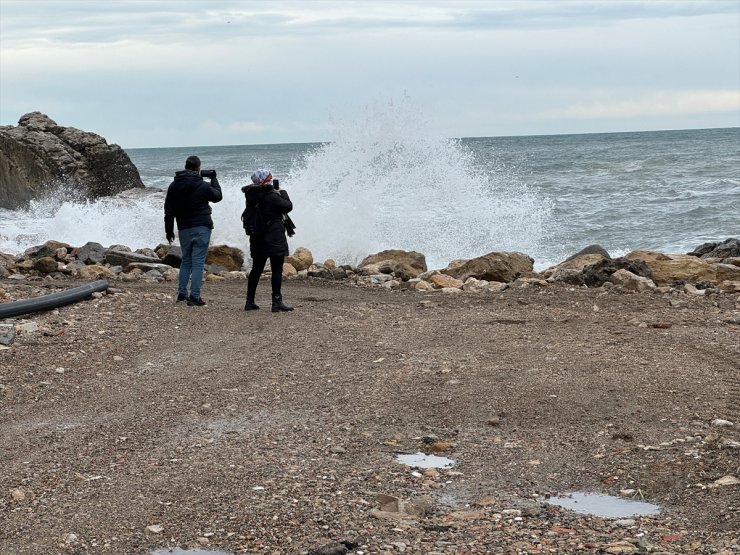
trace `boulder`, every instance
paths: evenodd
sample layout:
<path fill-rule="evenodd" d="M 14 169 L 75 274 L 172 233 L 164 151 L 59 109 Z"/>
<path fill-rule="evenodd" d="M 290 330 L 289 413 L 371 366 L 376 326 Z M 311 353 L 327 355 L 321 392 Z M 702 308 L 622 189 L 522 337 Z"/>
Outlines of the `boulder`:
<path fill-rule="evenodd" d="M 230 271 L 227 268 L 219 264 L 206 264 L 204 268 L 206 272 L 216 275 L 224 275 Z"/>
<path fill-rule="evenodd" d="M 76 276 L 82 279 L 111 279 L 115 277 L 115 275 L 110 269 L 100 265 L 88 265 L 80 267 L 76 271 Z"/>
<path fill-rule="evenodd" d="M 109 247 L 109 250 L 113 251 L 122 252 L 132 252 L 131 248 L 125 245 L 119 244 L 114 244 Z"/>
<path fill-rule="evenodd" d="M 130 264 L 134 263 L 157 264 L 161 264 L 160 258 L 156 256 L 148 256 L 133 252 L 115 251 L 108 250 L 105 255 L 105 262 L 112 266 L 121 266 L 126 267 Z"/>
<path fill-rule="evenodd" d="M 76 255 L 79 260 L 86 264 L 100 264 L 105 261 L 107 249 L 99 243 L 93 242 L 88 242 L 80 248 L 77 251 Z"/>
<path fill-rule="evenodd" d="M 15 258 L 13 255 L 1 252 L 0 253 L 0 269 L 5 270 L 10 270 L 15 268 Z"/>
<path fill-rule="evenodd" d="M 511 282 L 521 275 L 533 272 L 534 260 L 526 254 L 515 252 L 492 252 L 482 256 L 471 259 L 459 265 L 442 270 L 443 273 L 464 281 L 471 277 L 481 280 L 503 282 Z"/>
<path fill-rule="evenodd" d="M 736 238 L 729 238 L 721 242 L 716 242 L 704 243 L 686 255 L 704 258 L 723 258 L 740 257 L 740 239 Z"/>
<path fill-rule="evenodd" d="M 476 278 L 470 277 L 464 283 L 462 289 L 467 292 L 478 293 L 486 290 L 489 282 L 485 280 L 477 280 Z"/>
<path fill-rule="evenodd" d="M 610 281 L 616 285 L 620 286 L 627 290 L 642 292 L 655 290 L 656 286 L 654 282 L 648 278 L 636 275 L 625 269 L 619 269 L 610 276 Z"/>
<path fill-rule="evenodd" d="M 159 256 L 155 250 L 154 249 L 146 248 L 139 248 L 132 252 L 153 258 L 158 258 Z M 131 251 L 130 247 L 127 252 L 131 252 Z"/>
<path fill-rule="evenodd" d="M 734 265 L 721 263 L 719 264 L 715 264 L 716 273 L 715 282 L 719 283 L 725 281 L 740 281 L 740 267 Z"/>
<path fill-rule="evenodd" d="M 464 282 L 449 275 L 443 274 L 442 273 L 431 276 L 428 281 L 437 289 L 453 288 L 462 289 Z"/>
<path fill-rule="evenodd" d="M 240 271 L 244 263 L 244 252 L 237 248 L 224 245 L 209 247 L 206 264 L 217 264 L 229 271 Z"/>
<path fill-rule="evenodd" d="M 583 284 L 589 287 L 600 287 L 606 282 L 611 280 L 611 276 L 619 270 L 626 270 L 636 276 L 652 279 L 652 275 L 648 266 L 642 261 L 623 258 L 605 259 L 584 268 L 582 274 Z"/>
<path fill-rule="evenodd" d="M 162 259 L 162 263 L 166 264 L 174 268 L 180 268 L 182 260 L 182 251 L 180 246 L 173 245 L 168 247 L 168 248 L 161 257 Z M 161 252 L 158 248 L 157 253 Z"/>
<path fill-rule="evenodd" d="M 168 251 L 173 245 L 163 243 L 159 243 L 154 249 L 155 253 L 161 258 L 165 258 L 164 257 Z"/>
<path fill-rule="evenodd" d="M 25 206 L 32 200 L 61 185 L 72 188 L 84 198 L 96 198 L 112 195 L 131 188 L 144 188 L 138 171 L 124 150 L 118 145 L 108 144 L 104 138 L 96 134 L 69 127 L 60 126 L 46 115 L 39 112 L 33 112 L 21 116 L 18 126 L 0 126 L 0 208 L 17 209 Z"/>
<path fill-rule="evenodd" d="M 43 274 L 48 274 L 59 271 L 59 265 L 55 258 L 51 257 L 44 257 L 37 259 L 34 263 L 34 269 Z"/>
<path fill-rule="evenodd" d="M 127 264 L 123 271 L 126 273 L 128 273 L 137 268 L 141 270 L 142 272 L 147 273 L 151 271 L 155 271 L 162 275 L 173 268 L 168 265 L 160 263 L 140 262 L 134 262 Z"/>
<path fill-rule="evenodd" d="M 610 260 L 611 258 L 607 251 L 598 245 L 591 245 L 571 256 L 556 266 L 546 269 L 542 274 L 544 278 L 552 278 L 556 281 L 560 281 L 557 276 L 565 270 L 574 270 L 581 271 L 586 267 L 604 260 Z"/>
<path fill-rule="evenodd" d="M 409 279 L 414 278 L 427 271 L 426 259 L 423 254 L 413 251 L 406 251 L 395 249 L 389 249 L 369 256 L 362 260 L 358 266 L 359 270 L 370 265 L 375 265 L 379 267 L 381 273 L 391 273 L 405 281 Z M 391 271 L 383 272 L 384 268 Z"/>
<path fill-rule="evenodd" d="M 26 249 L 23 254 L 23 258 L 26 259 L 36 260 L 45 257 L 51 257 L 55 255 L 56 249 L 46 243 L 42 245 L 33 246 Z"/>
<path fill-rule="evenodd" d="M 282 276 L 286 278 L 289 278 L 296 277 L 298 273 L 294 266 L 288 263 L 284 263 L 283 265 L 282 272 Z"/>
<path fill-rule="evenodd" d="M 740 281 L 734 281 L 726 280 L 728 281 L 723 281 L 718 284 L 719 289 L 726 292 L 733 293 L 740 293 Z"/>
<path fill-rule="evenodd" d="M 285 262 L 294 267 L 297 271 L 308 270 L 313 263 L 313 257 L 311 251 L 304 247 L 298 247 L 291 256 L 286 257 Z M 328 269 L 330 267 L 325 264 Z"/>
<path fill-rule="evenodd" d="M 699 282 L 697 281 L 715 282 L 717 278 L 717 265 L 709 263 L 692 255 L 668 255 L 654 251 L 633 251 L 625 256 L 626 259 L 644 262 L 651 272 L 653 281 L 658 285 L 669 285 L 676 281 Z"/>

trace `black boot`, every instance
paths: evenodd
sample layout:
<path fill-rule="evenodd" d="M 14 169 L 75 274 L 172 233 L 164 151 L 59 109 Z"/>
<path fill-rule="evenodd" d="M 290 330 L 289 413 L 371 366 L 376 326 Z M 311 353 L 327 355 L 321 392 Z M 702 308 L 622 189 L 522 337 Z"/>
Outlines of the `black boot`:
<path fill-rule="evenodd" d="M 244 308 L 245 312 L 247 310 L 256 310 L 260 308 L 255 302 L 255 297 L 254 293 L 248 293 L 247 296 L 246 302 Z"/>
<path fill-rule="evenodd" d="M 293 307 L 284 304 L 282 300 L 282 296 L 278 294 L 278 295 L 273 294 L 272 299 L 272 312 L 285 312 L 292 311 Z"/>

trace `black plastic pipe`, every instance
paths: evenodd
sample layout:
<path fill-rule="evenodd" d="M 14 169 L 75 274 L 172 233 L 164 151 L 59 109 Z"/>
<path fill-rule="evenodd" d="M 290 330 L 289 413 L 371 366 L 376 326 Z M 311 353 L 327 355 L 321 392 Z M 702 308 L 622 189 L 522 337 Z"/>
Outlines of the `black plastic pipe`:
<path fill-rule="evenodd" d="M 33 312 L 49 310 L 82 300 L 92 295 L 92 293 L 105 291 L 108 287 L 108 280 L 99 280 L 74 288 L 32 299 L 19 300 L 6 303 L 0 303 L 0 319 L 9 318 Z"/>

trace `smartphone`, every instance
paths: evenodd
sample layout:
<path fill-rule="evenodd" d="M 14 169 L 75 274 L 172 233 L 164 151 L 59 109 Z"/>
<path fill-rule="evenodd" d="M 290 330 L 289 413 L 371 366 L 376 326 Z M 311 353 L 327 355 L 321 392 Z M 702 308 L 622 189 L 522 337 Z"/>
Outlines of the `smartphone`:
<path fill-rule="evenodd" d="M 279 180 L 277 179 L 273 179 L 273 186 L 275 190 L 278 190 L 279 188 Z"/>

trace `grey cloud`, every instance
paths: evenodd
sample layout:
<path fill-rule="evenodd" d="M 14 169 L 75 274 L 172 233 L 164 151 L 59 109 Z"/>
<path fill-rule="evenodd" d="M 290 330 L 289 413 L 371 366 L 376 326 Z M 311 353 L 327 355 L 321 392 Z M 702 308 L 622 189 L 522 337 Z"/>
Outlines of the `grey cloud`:
<path fill-rule="evenodd" d="M 102 2 L 89 0 L 55 1 L 0 0 L 2 9 L 2 30 L 6 43 L 40 40 L 63 43 L 112 42 L 124 40 L 145 39 L 155 42 L 223 39 L 231 36 L 294 35 L 401 28 L 410 29 L 492 29 L 557 28 L 608 24 L 619 20 L 677 17 L 693 17 L 716 14 L 739 14 L 739 3 L 717 0 L 700 1 L 650 1 L 618 0 L 599 2 L 581 0 L 559 1 L 506 1 L 500 2 L 456 1 L 406 2 L 374 1 L 309 3 L 286 0 L 269 2 L 228 0 L 196 2 L 179 0 Z"/>

